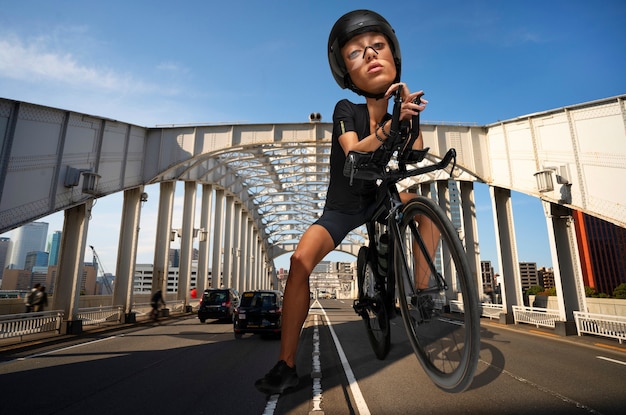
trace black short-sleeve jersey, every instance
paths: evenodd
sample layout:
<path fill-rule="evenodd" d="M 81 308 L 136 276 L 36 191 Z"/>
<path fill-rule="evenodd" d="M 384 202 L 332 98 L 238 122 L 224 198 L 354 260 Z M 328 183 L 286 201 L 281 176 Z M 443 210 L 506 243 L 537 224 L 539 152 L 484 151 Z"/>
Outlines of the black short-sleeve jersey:
<path fill-rule="evenodd" d="M 369 115 L 366 104 L 355 104 L 345 99 L 337 102 L 333 115 L 333 128 L 330 161 L 330 179 L 326 201 L 326 209 L 337 210 L 347 213 L 356 213 L 369 206 L 375 201 L 377 184 L 372 180 L 363 180 L 354 178 L 350 186 L 350 178 L 343 175 L 343 170 L 346 158 L 344 151 L 339 142 L 339 137 L 346 132 L 355 131 L 360 141 L 370 135 L 369 120 Z"/>

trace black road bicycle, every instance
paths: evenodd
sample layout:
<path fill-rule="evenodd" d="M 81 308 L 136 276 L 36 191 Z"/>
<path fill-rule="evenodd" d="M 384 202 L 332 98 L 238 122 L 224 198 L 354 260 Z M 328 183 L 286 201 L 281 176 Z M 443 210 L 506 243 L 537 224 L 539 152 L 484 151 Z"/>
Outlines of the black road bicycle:
<path fill-rule="evenodd" d="M 414 116 L 410 126 L 399 121 L 401 100 L 399 89 L 395 94 L 390 137 L 376 152 L 349 151 L 343 174 L 351 178 L 380 180 L 374 216 L 366 225 L 369 241 L 368 245 L 360 247 L 357 260 L 358 298 L 352 307 L 364 320 L 370 342 L 377 357 L 384 360 L 390 349 L 390 320 L 399 308 L 409 341 L 419 362 L 432 381 L 443 390 L 450 392 L 461 392 L 469 386 L 475 373 L 480 349 L 479 304 L 475 282 L 471 274 L 464 248 L 452 223 L 441 207 L 430 198 L 418 196 L 402 204 L 396 184 L 406 178 L 444 169 L 452 163 L 452 172 L 456 164 L 456 152 L 451 148 L 439 163 L 409 168 L 425 159 L 429 149 L 413 150 L 411 146 L 419 134 L 419 115 Z M 450 307 L 450 300 L 460 300 L 461 307 Z"/>

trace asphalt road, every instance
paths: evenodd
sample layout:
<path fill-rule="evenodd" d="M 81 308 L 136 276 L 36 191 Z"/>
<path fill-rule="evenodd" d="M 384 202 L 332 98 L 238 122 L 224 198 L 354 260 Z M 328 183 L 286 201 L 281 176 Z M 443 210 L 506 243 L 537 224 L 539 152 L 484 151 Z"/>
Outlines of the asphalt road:
<path fill-rule="evenodd" d="M 279 346 L 278 339 L 247 335 L 236 341 L 231 325 L 214 322 L 202 324 L 193 316 L 166 320 L 157 325 L 147 324 L 111 331 L 95 332 L 58 342 L 43 342 L 35 348 L 14 349 L 0 354 L 0 414 L 301 414 L 305 415 L 378 414 L 623 414 L 626 407 L 626 347 L 608 339 L 554 336 L 550 331 L 518 326 L 511 328 L 483 320 L 481 355 L 477 374 L 469 390 L 460 394 L 449 394 L 435 387 L 421 369 L 406 340 L 400 317 L 392 320 L 392 350 L 385 361 L 377 360 L 370 348 L 362 322 L 352 310 L 348 301 L 325 300 L 314 304 L 302 334 L 297 365 L 301 383 L 293 392 L 282 396 L 265 397 L 255 390 L 253 383 L 275 364 Z"/>

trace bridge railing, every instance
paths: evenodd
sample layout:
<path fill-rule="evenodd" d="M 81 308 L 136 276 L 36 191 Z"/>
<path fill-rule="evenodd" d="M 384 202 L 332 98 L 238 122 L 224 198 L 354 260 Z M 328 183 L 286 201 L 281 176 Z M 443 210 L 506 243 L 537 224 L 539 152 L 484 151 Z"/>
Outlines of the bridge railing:
<path fill-rule="evenodd" d="M 486 303 L 482 303 L 482 311 L 481 315 L 482 317 L 486 317 L 490 319 L 495 318 L 495 319 L 499 319 L 501 314 L 504 312 L 503 305 L 501 304 Z"/>
<path fill-rule="evenodd" d="M 621 345 L 625 339 L 626 341 L 626 317 L 590 313 L 574 311 L 574 314 L 577 330 L 579 336 L 585 333 L 618 339 L 618 340 Z"/>
<path fill-rule="evenodd" d="M 524 323 L 535 325 L 537 327 L 541 326 L 555 328 L 555 323 L 560 320 L 560 314 L 558 310 L 536 307 L 512 306 L 515 324 Z"/>
<path fill-rule="evenodd" d="M 61 310 L 48 311 L 27 313 L 0 315 L 0 339 L 15 337 L 22 337 L 25 335 L 35 334 L 53 331 L 60 333 L 64 314 Z"/>
<path fill-rule="evenodd" d="M 123 306 L 119 305 L 117 306 L 104 306 L 88 308 L 79 308 L 77 314 L 78 319 L 82 320 L 83 326 L 94 325 L 110 322 L 121 322 L 123 314 Z"/>

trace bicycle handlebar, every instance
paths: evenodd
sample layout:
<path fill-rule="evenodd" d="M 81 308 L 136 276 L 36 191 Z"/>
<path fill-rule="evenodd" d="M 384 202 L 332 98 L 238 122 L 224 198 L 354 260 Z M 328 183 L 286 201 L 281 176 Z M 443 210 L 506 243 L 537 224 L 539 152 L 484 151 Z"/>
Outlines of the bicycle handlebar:
<path fill-rule="evenodd" d="M 373 152 L 350 151 L 346 159 L 343 172 L 345 177 L 350 177 L 350 186 L 355 177 L 360 179 L 371 180 L 381 179 L 394 183 L 406 178 L 446 168 L 453 160 L 452 172 L 456 165 L 456 152 L 454 148 L 449 149 L 439 163 L 411 170 L 406 170 L 406 165 L 422 161 L 428 152 L 429 148 L 421 150 L 413 150 L 412 145 L 419 135 L 420 129 L 419 113 L 413 116 L 410 127 L 406 121 L 400 121 L 400 113 L 402 102 L 401 94 L 402 86 L 394 93 L 394 101 L 389 138 L 383 143 L 379 149 Z M 398 167 L 387 170 L 388 165 L 395 153 Z M 418 103 L 421 95 L 413 101 Z"/>

